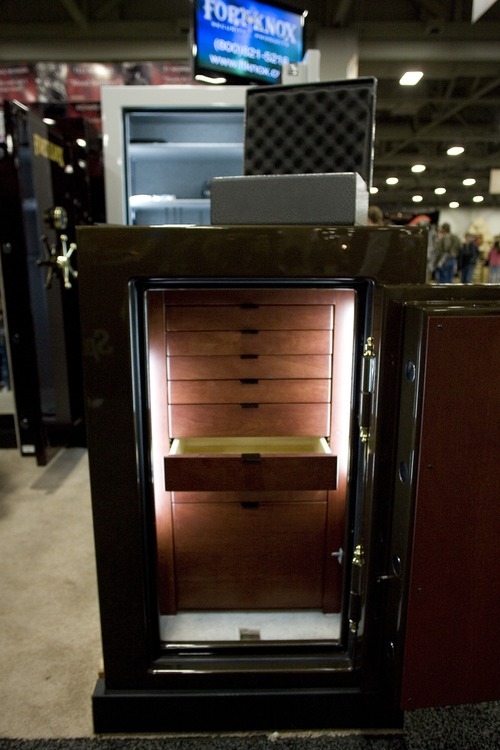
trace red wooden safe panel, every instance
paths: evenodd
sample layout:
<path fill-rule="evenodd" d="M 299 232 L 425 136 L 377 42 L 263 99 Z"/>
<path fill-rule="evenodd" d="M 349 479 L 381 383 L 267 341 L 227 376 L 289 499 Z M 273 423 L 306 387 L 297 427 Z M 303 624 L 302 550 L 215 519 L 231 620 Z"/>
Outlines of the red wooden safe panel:
<path fill-rule="evenodd" d="M 403 709 L 427 706 L 477 702 L 497 699 L 500 692 L 500 470 L 500 315 L 462 316 L 431 315 L 424 324 L 420 378 L 422 383 L 420 440 L 416 448 L 415 477 L 417 481 L 412 560 L 411 564 L 401 703 Z"/>

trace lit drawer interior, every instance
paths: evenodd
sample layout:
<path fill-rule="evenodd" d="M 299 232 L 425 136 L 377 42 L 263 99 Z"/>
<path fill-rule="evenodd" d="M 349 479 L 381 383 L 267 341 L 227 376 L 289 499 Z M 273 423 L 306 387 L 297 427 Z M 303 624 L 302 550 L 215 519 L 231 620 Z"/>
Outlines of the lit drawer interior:
<path fill-rule="evenodd" d="M 234 454 L 238 455 L 252 453 L 272 453 L 331 454 L 330 448 L 325 438 L 321 437 L 216 437 L 212 438 L 178 438 L 173 440 L 169 455 L 209 454 Z"/>

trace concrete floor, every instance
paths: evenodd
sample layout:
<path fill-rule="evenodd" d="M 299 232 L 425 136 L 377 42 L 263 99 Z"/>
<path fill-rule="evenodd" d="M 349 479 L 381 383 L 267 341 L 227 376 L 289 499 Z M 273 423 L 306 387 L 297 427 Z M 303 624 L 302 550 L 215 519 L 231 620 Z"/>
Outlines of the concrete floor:
<path fill-rule="evenodd" d="M 61 451 L 46 467 L 38 467 L 33 458 L 21 457 L 16 449 L 0 449 L 0 738 L 45 738 L 86 737 L 93 735 L 91 699 L 101 662 L 100 634 L 88 472 L 87 452 L 80 447 Z"/>

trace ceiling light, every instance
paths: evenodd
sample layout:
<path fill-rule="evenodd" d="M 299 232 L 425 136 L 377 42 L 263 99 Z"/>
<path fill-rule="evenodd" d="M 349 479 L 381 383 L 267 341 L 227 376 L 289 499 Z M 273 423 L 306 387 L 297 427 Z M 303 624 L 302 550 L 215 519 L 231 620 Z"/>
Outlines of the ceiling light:
<path fill-rule="evenodd" d="M 415 173 L 420 173 L 425 171 L 426 167 L 425 165 L 421 164 L 416 164 L 411 167 L 411 171 Z"/>
<path fill-rule="evenodd" d="M 400 85 L 412 86 L 417 84 L 423 76 L 423 71 L 406 71 L 399 81 Z"/>
<path fill-rule="evenodd" d="M 442 187 L 438 187 L 434 189 L 434 193 L 437 195 L 441 195 L 445 193 L 446 193 L 446 188 Z"/>
<path fill-rule="evenodd" d="M 386 179 L 386 183 L 389 185 L 393 185 L 397 184 L 399 180 L 398 179 L 397 177 L 389 177 Z"/>
<path fill-rule="evenodd" d="M 458 146 L 453 146 L 447 149 L 447 154 L 451 156 L 461 155 L 464 151 L 464 147 L 460 146 L 456 145 Z"/>
<path fill-rule="evenodd" d="M 371 186 L 369 192 L 371 193 L 369 194 L 374 194 L 378 193 L 379 190 L 378 187 L 374 186 Z"/>
<path fill-rule="evenodd" d="M 451 201 L 449 204 L 449 208 L 454 209 L 459 207 L 460 205 L 458 201 Z"/>
<path fill-rule="evenodd" d="M 421 195 L 413 195 L 412 200 L 414 202 L 420 202 L 423 200 L 423 196 Z"/>
<path fill-rule="evenodd" d="M 463 180 L 463 185 L 466 186 L 471 186 L 475 184 L 476 182 L 477 181 L 473 178 L 467 178 Z"/>
<path fill-rule="evenodd" d="M 478 203 L 483 202 L 484 198 L 482 195 L 476 195 L 472 197 L 473 202 Z"/>

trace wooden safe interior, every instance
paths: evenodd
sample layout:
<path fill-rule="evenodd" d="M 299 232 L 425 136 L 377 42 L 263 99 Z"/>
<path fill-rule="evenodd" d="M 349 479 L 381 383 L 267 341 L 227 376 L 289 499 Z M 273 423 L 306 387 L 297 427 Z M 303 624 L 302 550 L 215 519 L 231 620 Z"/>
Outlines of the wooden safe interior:
<path fill-rule="evenodd" d="M 174 286 L 146 291 L 146 362 L 152 461 L 160 634 L 164 642 L 261 640 L 266 641 L 338 640 L 340 636 L 345 570 L 350 448 L 353 410 L 354 338 L 357 310 L 357 293 L 353 288 L 245 286 Z"/>

